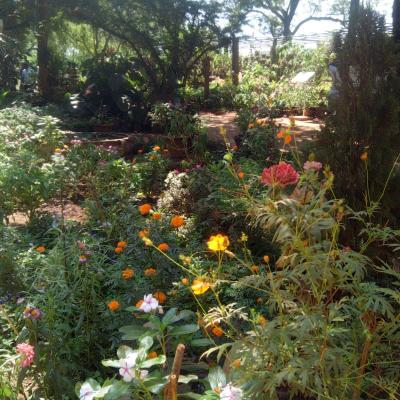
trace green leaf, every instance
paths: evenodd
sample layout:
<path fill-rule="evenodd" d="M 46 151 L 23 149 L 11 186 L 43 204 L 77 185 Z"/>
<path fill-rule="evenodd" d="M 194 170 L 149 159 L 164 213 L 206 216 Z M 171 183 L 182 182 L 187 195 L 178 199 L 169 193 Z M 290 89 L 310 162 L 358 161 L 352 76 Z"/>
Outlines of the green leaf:
<path fill-rule="evenodd" d="M 151 378 L 146 378 L 144 382 L 143 383 L 146 388 L 151 392 L 155 394 L 156 394 L 160 393 L 163 388 L 166 384 L 167 383 L 167 379 L 165 376 L 164 378 L 160 377 L 149 377 Z"/>
<path fill-rule="evenodd" d="M 209 373 L 208 378 L 211 388 L 213 389 L 219 386 L 222 387 L 226 385 L 226 378 L 225 374 L 223 370 L 219 365 L 218 367 L 212 368 Z"/>
<path fill-rule="evenodd" d="M 144 335 L 147 331 L 143 326 L 131 325 L 127 326 L 124 326 L 119 329 L 120 332 L 123 333 L 122 339 L 125 340 L 135 340 Z"/>
<path fill-rule="evenodd" d="M 155 358 L 146 360 L 140 364 L 140 368 L 145 369 L 152 367 L 154 365 L 164 364 L 166 360 L 166 356 L 162 355 Z"/>
<path fill-rule="evenodd" d="M 101 362 L 103 366 L 109 367 L 118 368 L 120 367 L 120 363 L 119 360 L 104 360 Z"/>
<path fill-rule="evenodd" d="M 171 329 L 168 334 L 171 336 L 177 336 L 191 334 L 198 331 L 199 330 L 199 326 L 196 324 L 185 324 L 187 325 L 178 326 Z"/>
<path fill-rule="evenodd" d="M 162 322 L 164 326 L 167 326 L 174 322 L 177 314 L 177 310 L 176 308 L 172 308 L 168 310 L 162 319 Z"/>
<path fill-rule="evenodd" d="M 154 341 L 152 337 L 148 336 L 145 336 L 139 340 L 139 347 L 142 351 L 142 349 L 146 351 L 150 349 L 153 345 Z"/>
<path fill-rule="evenodd" d="M 211 340 L 207 338 L 202 338 L 200 339 L 193 339 L 190 343 L 192 347 L 207 347 L 215 343 Z"/>
<path fill-rule="evenodd" d="M 192 381 L 198 380 L 198 377 L 195 375 L 180 375 L 178 381 L 178 383 L 186 384 Z"/>
<path fill-rule="evenodd" d="M 130 385 L 122 381 L 117 381 L 110 386 L 108 391 L 104 398 L 106 400 L 118 400 L 123 396 L 128 396 L 130 393 Z"/>

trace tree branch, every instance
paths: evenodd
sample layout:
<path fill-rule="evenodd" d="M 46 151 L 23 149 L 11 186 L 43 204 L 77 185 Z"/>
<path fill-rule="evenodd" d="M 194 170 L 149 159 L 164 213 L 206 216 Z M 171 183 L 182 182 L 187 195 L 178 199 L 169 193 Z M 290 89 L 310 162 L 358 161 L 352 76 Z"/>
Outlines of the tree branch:
<path fill-rule="evenodd" d="M 310 21 L 330 21 L 337 22 L 343 25 L 343 21 L 337 18 L 331 17 L 317 17 L 311 16 L 301 21 L 292 32 L 293 36 L 294 35 L 297 33 L 301 26 Z"/>

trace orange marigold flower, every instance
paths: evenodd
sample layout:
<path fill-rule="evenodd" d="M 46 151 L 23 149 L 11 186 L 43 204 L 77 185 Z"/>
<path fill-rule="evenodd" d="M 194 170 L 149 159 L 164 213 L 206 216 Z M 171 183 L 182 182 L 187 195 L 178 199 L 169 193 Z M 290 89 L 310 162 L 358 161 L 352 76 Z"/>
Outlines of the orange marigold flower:
<path fill-rule="evenodd" d="M 269 263 L 270 259 L 271 258 L 267 255 L 264 255 L 263 259 L 265 263 Z"/>
<path fill-rule="evenodd" d="M 127 246 L 127 242 L 123 241 L 119 241 L 117 244 L 117 247 L 125 248 Z"/>
<path fill-rule="evenodd" d="M 240 359 L 235 359 L 231 364 L 231 366 L 235 368 L 239 368 L 241 365 L 241 363 Z"/>
<path fill-rule="evenodd" d="M 140 308 L 144 301 L 143 299 L 142 299 L 138 301 L 135 305 L 136 308 Z"/>
<path fill-rule="evenodd" d="M 157 212 L 154 212 L 152 215 L 152 219 L 157 220 L 159 220 L 161 217 L 161 213 Z"/>
<path fill-rule="evenodd" d="M 214 326 L 212 330 L 212 332 L 215 336 L 220 337 L 224 334 L 224 333 L 223 329 L 219 326 Z"/>
<path fill-rule="evenodd" d="M 113 312 L 118 310 L 120 308 L 120 304 L 117 300 L 113 300 L 109 302 L 108 305 L 109 310 Z"/>
<path fill-rule="evenodd" d="M 43 246 L 39 246 L 35 249 L 38 253 L 42 253 L 45 252 L 46 248 Z"/>
<path fill-rule="evenodd" d="M 360 157 L 360 158 L 362 161 L 366 161 L 368 158 L 368 151 L 367 153 L 366 151 L 362 153 Z"/>
<path fill-rule="evenodd" d="M 114 250 L 114 251 L 116 254 L 120 254 L 123 250 L 123 248 L 121 247 L 116 247 Z"/>
<path fill-rule="evenodd" d="M 244 172 L 240 172 L 237 174 L 240 179 L 243 179 L 245 175 Z"/>
<path fill-rule="evenodd" d="M 222 234 L 218 234 L 214 236 L 211 236 L 207 242 L 208 248 L 212 251 L 216 251 L 214 252 L 221 251 L 225 251 L 228 247 L 230 243 L 229 240 L 228 236 Z"/>
<path fill-rule="evenodd" d="M 201 295 L 208 291 L 209 287 L 210 289 L 210 284 L 201 279 L 195 279 L 192 284 L 191 287 L 192 290 L 195 295 Z"/>
<path fill-rule="evenodd" d="M 150 212 L 152 208 L 150 204 L 146 203 L 139 206 L 139 211 L 141 215 L 148 215 Z"/>
<path fill-rule="evenodd" d="M 292 136 L 291 135 L 287 135 L 284 140 L 285 145 L 286 144 L 290 144 L 292 140 Z"/>
<path fill-rule="evenodd" d="M 158 357 L 158 356 L 157 352 L 153 351 L 149 353 L 148 356 L 149 359 L 154 359 Z"/>
<path fill-rule="evenodd" d="M 169 245 L 166 243 L 162 243 L 157 246 L 157 247 L 160 251 L 165 252 L 167 252 L 169 249 Z"/>
<path fill-rule="evenodd" d="M 171 226 L 175 228 L 178 228 L 184 225 L 184 217 L 182 216 L 175 216 L 171 218 Z"/>
<path fill-rule="evenodd" d="M 161 147 L 157 145 L 153 147 L 153 151 L 157 151 L 157 152 L 161 150 Z"/>
<path fill-rule="evenodd" d="M 167 300 L 167 296 L 165 295 L 166 294 L 160 291 L 158 291 L 154 293 L 153 297 L 157 299 L 160 304 L 166 303 L 164 302 Z"/>
<path fill-rule="evenodd" d="M 182 282 L 183 285 L 188 286 L 189 284 L 189 279 L 187 278 L 182 278 L 181 282 Z"/>
<path fill-rule="evenodd" d="M 143 230 L 139 231 L 139 234 L 138 234 L 140 238 L 143 238 L 148 236 L 149 232 L 148 230 Z"/>
<path fill-rule="evenodd" d="M 257 274 L 259 271 L 259 267 L 255 265 L 251 266 L 251 269 L 253 273 Z"/>
<path fill-rule="evenodd" d="M 133 278 L 134 274 L 134 270 L 130 268 L 127 268 L 122 271 L 122 277 L 124 280 L 128 280 L 132 278 Z"/>
<path fill-rule="evenodd" d="M 267 324 L 267 320 L 264 316 L 260 315 L 257 319 L 257 323 L 262 326 L 265 326 Z"/>
<path fill-rule="evenodd" d="M 144 275 L 148 277 L 151 276 L 155 276 L 157 274 L 157 270 L 153 268 L 148 268 L 144 270 Z"/>

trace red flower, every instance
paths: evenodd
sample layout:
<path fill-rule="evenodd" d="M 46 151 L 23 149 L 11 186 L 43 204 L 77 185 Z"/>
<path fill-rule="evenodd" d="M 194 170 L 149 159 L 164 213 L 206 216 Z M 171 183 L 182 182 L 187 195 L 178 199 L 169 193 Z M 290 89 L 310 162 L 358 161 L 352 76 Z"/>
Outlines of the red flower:
<path fill-rule="evenodd" d="M 262 183 L 268 186 L 277 186 L 284 187 L 292 184 L 296 184 L 299 179 L 299 175 L 296 171 L 291 165 L 284 162 L 280 162 L 280 163 L 264 169 L 261 178 Z"/>

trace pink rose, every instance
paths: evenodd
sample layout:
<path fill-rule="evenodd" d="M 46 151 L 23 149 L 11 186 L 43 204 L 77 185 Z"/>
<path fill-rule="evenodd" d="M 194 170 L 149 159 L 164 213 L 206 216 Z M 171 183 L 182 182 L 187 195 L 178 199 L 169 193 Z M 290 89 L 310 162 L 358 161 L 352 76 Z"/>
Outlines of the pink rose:
<path fill-rule="evenodd" d="M 283 187 L 297 183 L 299 179 L 299 175 L 295 169 L 289 164 L 285 162 L 280 162 L 280 163 L 264 169 L 261 176 L 261 181 L 264 185 L 271 186 L 278 186 Z"/>
<path fill-rule="evenodd" d="M 303 166 L 304 170 L 308 171 L 309 170 L 313 170 L 317 171 L 321 170 L 322 166 L 322 163 L 314 161 L 306 161 Z"/>
<path fill-rule="evenodd" d="M 29 367 L 33 362 L 35 354 L 34 347 L 27 343 L 21 343 L 16 346 L 17 352 L 21 354 L 21 367 L 24 368 Z"/>

